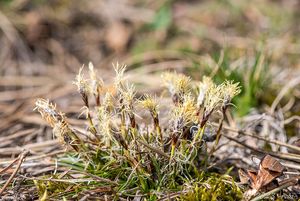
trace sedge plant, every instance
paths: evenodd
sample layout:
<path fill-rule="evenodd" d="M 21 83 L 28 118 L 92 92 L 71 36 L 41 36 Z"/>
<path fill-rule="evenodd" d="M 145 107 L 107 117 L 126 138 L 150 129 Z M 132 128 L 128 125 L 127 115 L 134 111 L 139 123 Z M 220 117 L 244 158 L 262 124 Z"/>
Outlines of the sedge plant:
<path fill-rule="evenodd" d="M 104 193 L 108 198 L 117 200 L 122 198 L 130 199 L 138 195 L 148 200 L 154 200 L 162 198 L 169 194 L 179 192 L 177 199 L 187 199 L 191 197 L 202 197 L 198 193 L 211 192 L 205 194 L 207 200 L 218 198 L 229 191 L 237 200 L 242 195 L 239 189 L 227 174 L 221 177 L 223 179 L 215 179 L 215 173 L 210 173 L 202 166 L 204 160 L 208 160 L 207 153 L 213 155 L 220 140 L 225 113 L 229 108 L 231 101 L 240 91 L 239 84 L 232 81 L 226 81 L 219 85 L 215 84 L 211 78 L 204 76 L 201 82 L 192 81 L 190 77 L 174 72 L 167 72 L 162 74 L 162 84 L 169 90 L 171 104 L 168 108 L 167 117 L 162 117 L 160 113 L 161 105 L 159 96 L 146 94 L 138 96 L 134 85 L 125 78 L 126 66 L 118 64 L 114 65 L 116 76 L 114 82 L 113 90 L 105 91 L 105 83 L 98 77 L 93 65 L 89 64 L 89 78 L 84 77 L 82 67 L 76 77 L 75 83 L 83 101 L 88 127 L 87 134 L 77 133 L 68 122 L 66 115 L 56 109 L 55 105 L 48 100 L 40 99 L 36 100 L 36 110 L 40 112 L 42 116 L 53 128 L 53 133 L 63 146 L 67 147 L 66 156 L 62 156 L 59 160 L 59 164 L 98 179 L 91 183 L 93 187 L 97 186 L 110 185 L 111 190 Z M 211 134 L 210 138 L 206 135 L 205 128 L 212 121 L 219 121 L 219 127 L 216 133 Z M 149 115 L 151 122 L 137 120 L 141 113 Z M 207 189 L 207 185 L 201 184 L 204 182 L 211 183 L 218 194 L 215 194 Z M 223 115 L 220 119 L 210 118 L 219 110 Z M 89 101 L 90 97 L 94 97 L 95 103 L 93 107 Z M 74 190 L 73 199 L 78 191 L 78 185 Z M 89 189 L 91 185 L 83 185 L 85 189 Z M 212 142 L 210 147 L 206 145 L 208 141 Z"/>

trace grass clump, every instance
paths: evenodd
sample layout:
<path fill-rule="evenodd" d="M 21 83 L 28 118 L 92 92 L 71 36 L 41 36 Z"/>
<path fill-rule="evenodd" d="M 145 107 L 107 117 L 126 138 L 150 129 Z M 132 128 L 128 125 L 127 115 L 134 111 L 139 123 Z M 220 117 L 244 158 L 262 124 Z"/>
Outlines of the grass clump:
<path fill-rule="evenodd" d="M 229 108 L 232 98 L 240 92 L 239 84 L 228 80 L 217 86 L 209 77 L 203 77 L 202 82 L 195 82 L 185 75 L 169 72 L 162 75 L 163 82 L 171 94 L 171 103 L 167 117 L 160 117 L 160 98 L 146 94 L 138 97 L 134 86 L 125 79 L 125 66 L 115 64 L 116 77 L 114 84 L 114 89 L 109 92 L 104 92 L 104 82 L 97 76 L 91 63 L 89 67 L 90 75 L 89 79 L 84 78 L 81 68 L 75 82 L 82 99 L 89 128 L 86 133 L 80 133 L 72 129 L 63 113 L 57 111 L 56 107 L 47 100 L 41 99 L 36 100 L 36 108 L 42 116 L 53 128 L 53 132 L 63 145 L 74 151 L 68 151 L 65 156 L 58 159 L 60 165 L 72 168 L 64 176 L 68 178 L 76 176 L 77 182 L 81 181 L 80 185 L 76 183 L 76 190 L 72 191 L 72 187 L 67 188 L 70 198 L 80 197 L 80 188 L 85 191 L 109 186 L 110 191 L 100 191 L 96 196 L 105 196 L 114 199 L 141 197 L 148 200 L 154 200 L 172 197 L 184 200 L 210 200 L 240 198 L 241 192 L 228 174 L 222 176 L 209 172 L 206 167 L 213 158 L 221 136 L 221 131 L 225 113 Z M 212 133 L 208 136 L 205 132 L 205 127 L 213 122 L 219 122 L 219 127 L 216 133 Z M 139 115 L 145 112 L 150 114 L 151 124 L 144 119 L 137 121 Z M 217 111 L 224 115 L 220 118 L 211 118 Z M 39 184 L 45 193 L 54 192 L 46 190 L 48 186 Z M 90 97 L 94 97 L 95 105 L 91 106 Z M 88 181 L 82 179 L 93 179 Z"/>

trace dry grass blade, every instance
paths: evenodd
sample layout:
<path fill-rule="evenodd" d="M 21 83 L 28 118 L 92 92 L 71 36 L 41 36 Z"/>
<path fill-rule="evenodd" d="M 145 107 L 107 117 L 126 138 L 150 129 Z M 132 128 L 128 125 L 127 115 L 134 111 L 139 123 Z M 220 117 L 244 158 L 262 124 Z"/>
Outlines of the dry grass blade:
<path fill-rule="evenodd" d="M 265 155 L 268 154 L 275 157 L 285 160 L 290 161 L 297 163 L 300 163 L 300 155 L 293 155 L 282 153 L 276 153 L 265 151 L 261 149 L 256 148 L 246 144 L 226 134 L 223 134 L 223 136 L 230 140 L 235 142 L 249 149 L 254 151 Z"/>
<path fill-rule="evenodd" d="M 282 190 L 291 186 L 295 185 L 296 184 L 295 180 L 294 182 L 289 182 L 278 187 L 268 192 L 262 194 L 250 200 L 253 201 L 257 201 L 262 200 Z"/>
<path fill-rule="evenodd" d="M 170 159 L 170 156 L 168 155 L 164 152 L 159 149 L 156 148 L 151 146 L 150 145 L 146 143 L 141 141 L 142 140 L 137 141 L 152 151 L 166 158 L 166 159 Z"/>
<path fill-rule="evenodd" d="M 1 170 L 0 173 L 1 174 L 5 172 L 13 166 L 19 159 L 20 158 L 17 158 L 15 159 L 6 167 Z"/>
<path fill-rule="evenodd" d="M 300 152 L 300 147 L 285 143 L 277 140 L 269 139 L 265 138 L 265 137 L 253 134 L 249 132 L 244 131 L 239 129 L 235 129 L 227 126 L 223 126 L 223 128 L 231 132 L 233 132 L 244 135 L 259 139 L 267 142 L 282 146 L 284 146 L 291 149 L 292 150 L 294 150 Z M 218 126 L 218 124 L 214 123 L 213 124 L 214 126 Z"/>
<path fill-rule="evenodd" d="M 21 166 L 21 165 L 29 153 L 29 151 L 25 151 L 23 152 L 22 152 L 18 158 L 18 163 L 14 171 L 4 185 L 1 189 L 0 192 L 0 196 L 2 195 L 10 183 L 16 175 L 19 170 Z"/>
<path fill-rule="evenodd" d="M 92 179 L 85 178 L 71 179 L 52 179 L 54 178 L 46 179 L 38 178 L 34 177 L 30 177 L 22 176 L 24 178 L 30 180 L 44 181 L 55 182 L 71 183 L 72 184 L 90 182 L 98 181 L 106 183 L 110 183 L 115 185 L 115 183 L 109 180 L 103 180 L 102 178 L 100 179 L 96 178 Z"/>

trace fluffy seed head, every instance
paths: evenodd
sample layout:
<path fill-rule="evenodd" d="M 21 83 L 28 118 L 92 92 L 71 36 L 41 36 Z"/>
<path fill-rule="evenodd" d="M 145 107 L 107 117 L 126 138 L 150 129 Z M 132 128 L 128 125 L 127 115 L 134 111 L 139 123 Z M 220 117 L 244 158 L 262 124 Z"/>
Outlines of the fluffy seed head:
<path fill-rule="evenodd" d="M 55 105 L 49 102 L 49 100 L 41 99 L 37 99 L 35 103 L 36 107 L 35 106 L 34 110 L 37 110 L 41 115 L 44 120 L 53 127 L 59 122 L 64 121 L 65 118 L 63 113 L 57 111 Z"/>
<path fill-rule="evenodd" d="M 190 89 L 190 85 L 191 79 L 188 77 L 182 74 L 178 74 L 175 72 L 167 72 L 162 75 L 163 81 L 164 79 L 164 84 L 168 89 L 172 95 L 176 95 L 175 94 L 182 97 L 184 94 L 188 93 Z"/>
<path fill-rule="evenodd" d="M 200 82 L 198 86 L 197 85 L 198 91 L 197 104 L 198 108 L 202 106 L 204 103 L 205 97 L 207 93 L 207 90 L 214 85 L 214 84 L 210 77 L 204 76 L 203 77 L 202 82 Z"/>
<path fill-rule="evenodd" d="M 71 143 L 72 139 L 67 135 L 70 131 L 70 129 L 67 123 L 65 122 L 59 122 L 55 124 L 53 128 L 53 132 L 54 136 L 58 139 L 60 143 L 64 145 L 69 144 Z"/>
<path fill-rule="evenodd" d="M 222 100 L 222 89 L 221 85 L 216 86 L 218 85 L 213 84 L 207 89 L 204 102 L 205 115 L 209 115 L 214 109 L 218 107 Z"/>
<path fill-rule="evenodd" d="M 151 112 L 157 111 L 158 109 L 158 102 L 156 98 L 149 95 L 145 95 L 143 100 L 139 101 L 140 105 L 144 108 L 150 111 Z"/>
<path fill-rule="evenodd" d="M 77 86 L 78 90 L 78 91 L 81 95 L 85 95 L 87 96 L 91 90 L 90 89 L 88 82 L 84 77 L 84 74 L 82 73 L 84 66 L 80 68 L 79 72 L 76 76 L 76 78 L 74 82 L 73 83 Z"/>
<path fill-rule="evenodd" d="M 96 72 L 94 68 L 94 66 L 90 61 L 89 66 L 89 72 L 91 83 L 91 90 L 94 95 L 100 94 L 98 93 L 102 90 L 103 86 L 103 80 L 99 78 L 98 77 Z"/>
<path fill-rule="evenodd" d="M 126 65 L 121 65 L 118 63 L 114 64 L 113 65 L 114 69 L 116 74 L 114 82 L 116 89 L 118 90 L 123 87 L 124 77 L 124 73 L 126 69 Z"/>
<path fill-rule="evenodd" d="M 240 88 L 239 83 L 233 83 L 233 81 L 229 81 L 227 80 L 222 84 L 221 88 L 222 88 L 223 101 L 224 105 L 226 105 L 230 103 L 232 98 L 237 95 L 241 92 L 241 86 Z"/>
<path fill-rule="evenodd" d="M 111 93 L 109 92 L 107 92 L 104 97 L 103 100 L 103 105 L 106 111 L 112 111 L 114 106 L 113 97 Z"/>
<path fill-rule="evenodd" d="M 53 133 L 54 135 L 59 141 L 62 145 L 69 145 L 76 151 L 78 151 L 79 147 L 79 146 L 73 143 L 78 140 L 79 139 L 77 136 L 70 128 L 68 123 L 67 122 L 63 113 L 59 112 L 57 112 L 55 105 L 54 105 L 48 101 L 50 100 L 41 99 L 36 100 L 36 105 L 35 110 L 39 111 L 43 119 L 47 121 L 53 129 Z"/>
<path fill-rule="evenodd" d="M 108 145 L 111 140 L 112 140 L 111 129 L 112 118 L 111 114 L 107 112 L 106 108 L 103 106 L 97 108 L 97 112 L 99 124 L 98 123 L 100 133 L 103 135 L 103 139 L 102 139 L 105 144 Z"/>
<path fill-rule="evenodd" d="M 120 92 L 121 98 L 122 100 L 126 110 L 131 111 L 133 109 L 133 105 L 135 101 L 135 96 L 136 94 L 134 85 L 129 84 L 127 83 L 123 89 L 122 88 Z"/>
<path fill-rule="evenodd" d="M 179 107 L 174 107 L 173 111 L 172 112 L 172 120 L 177 128 L 181 128 L 191 123 L 193 123 L 197 122 L 197 118 L 196 113 L 197 115 L 197 109 L 194 98 L 189 94 L 188 94 L 183 97 L 183 103 L 178 106 Z"/>

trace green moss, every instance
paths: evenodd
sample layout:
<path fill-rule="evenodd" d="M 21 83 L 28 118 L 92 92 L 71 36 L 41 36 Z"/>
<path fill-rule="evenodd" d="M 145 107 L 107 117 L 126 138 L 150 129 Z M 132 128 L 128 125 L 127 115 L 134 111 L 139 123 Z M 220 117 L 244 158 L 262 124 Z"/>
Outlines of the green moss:
<path fill-rule="evenodd" d="M 69 184 L 64 183 L 62 182 L 48 181 L 38 180 L 34 180 L 34 183 L 37 189 L 38 194 L 39 196 L 39 200 L 44 201 L 48 200 L 49 196 L 51 196 L 51 195 L 64 192 L 69 185 Z M 52 175 L 52 179 L 57 178 L 57 175 Z M 47 179 L 48 179 L 46 175 L 44 178 Z"/>
<path fill-rule="evenodd" d="M 201 200 L 202 201 L 226 200 L 241 200 L 243 195 L 241 190 L 229 176 L 225 175 L 214 174 L 210 174 L 206 175 L 202 174 L 202 178 L 192 183 L 189 192 L 179 198 L 181 199 L 179 200 L 197 201 Z"/>

